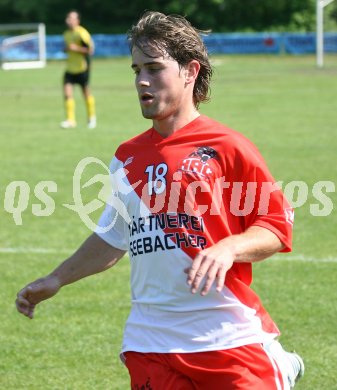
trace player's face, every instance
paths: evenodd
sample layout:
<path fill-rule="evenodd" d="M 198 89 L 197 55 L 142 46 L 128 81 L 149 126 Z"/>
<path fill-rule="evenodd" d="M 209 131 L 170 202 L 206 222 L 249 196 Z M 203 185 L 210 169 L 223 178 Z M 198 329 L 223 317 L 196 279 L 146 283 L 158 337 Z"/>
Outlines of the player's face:
<path fill-rule="evenodd" d="M 184 68 L 180 68 L 178 63 L 168 55 L 157 54 L 153 49 L 151 56 L 145 55 L 139 48 L 134 47 L 132 51 L 132 68 L 135 72 L 136 76 L 135 82 L 143 116 L 154 121 L 160 121 L 169 119 L 180 115 L 186 105 L 186 98 Z"/>
<path fill-rule="evenodd" d="M 79 25 L 79 17 L 77 13 L 75 12 L 70 12 L 67 16 L 65 21 L 68 28 L 72 29 Z"/>

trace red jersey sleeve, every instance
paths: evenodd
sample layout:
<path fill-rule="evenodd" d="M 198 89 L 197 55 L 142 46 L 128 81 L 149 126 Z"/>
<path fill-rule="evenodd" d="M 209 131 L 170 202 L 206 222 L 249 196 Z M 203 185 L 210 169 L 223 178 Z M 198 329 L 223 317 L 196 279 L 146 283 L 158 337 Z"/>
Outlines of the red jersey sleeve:
<path fill-rule="evenodd" d="M 267 229 L 271 231 L 278 237 L 285 247 L 282 252 L 291 252 L 292 243 L 293 210 L 273 177 L 269 171 L 265 162 L 257 148 L 247 139 L 238 133 L 236 138 L 227 146 L 226 159 L 226 167 L 231 169 L 226 169 L 226 176 L 231 185 L 231 213 L 241 218 L 241 225 L 244 231 L 251 226 L 259 226 Z"/>

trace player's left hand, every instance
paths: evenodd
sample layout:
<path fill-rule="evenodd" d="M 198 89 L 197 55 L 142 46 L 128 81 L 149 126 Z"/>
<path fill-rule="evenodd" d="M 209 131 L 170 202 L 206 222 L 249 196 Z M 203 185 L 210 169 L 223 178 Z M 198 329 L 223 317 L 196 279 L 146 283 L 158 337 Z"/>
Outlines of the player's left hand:
<path fill-rule="evenodd" d="M 74 43 L 70 43 L 68 46 L 68 50 L 78 52 L 80 47 L 76 44 Z"/>
<path fill-rule="evenodd" d="M 203 280 L 205 280 L 201 291 L 201 295 L 206 295 L 209 291 L 214 281 L 216 281 L 216 289 L 219 293 L 223 288 L 227 271 L 232 267 L 234 260 L 234 255 L 233 255 L 224 241 L 219 241 L 218 243 L 210 247 L 199 252 L 193 261 L 191 267 L 184 270 L 187 275 L 187 282 L 190 287 L 193 294 L 197 292 L 200 287 Z"/>

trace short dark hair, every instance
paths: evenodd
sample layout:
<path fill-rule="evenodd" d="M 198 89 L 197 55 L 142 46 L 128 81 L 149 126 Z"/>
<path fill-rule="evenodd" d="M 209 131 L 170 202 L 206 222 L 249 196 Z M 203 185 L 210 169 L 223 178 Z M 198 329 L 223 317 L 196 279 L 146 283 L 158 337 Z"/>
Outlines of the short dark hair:
<path fill-rule="evenodd" d="M 198 107 L 200 102 L 205 102 L 209 100 L 209 86 L 212 75 L 212 68 L 210 64 L 206 47 L 200 36 L 201 33 L 208 33 L 205 31 L 199 30 L 193 27 L 183 16 L 177 15 L 166 15 L 160 12 L 146 11 L 139 20 L 128 32 L 128 39 L 131 52 L 134 46 L 138 47 L 142 52 L 148 55 L 147 49 L 152 48 L 156 48 L 161 53 L 167 52 L 172 58 L 178 62 L 179 66 L 184 66 L 193 60 L 197 60 L 200 64 L 200 69 L 194 86 L 193 97 L 195 106 Z"/>
<path fill-rule="evenodd" d="M 71 13 L 76 13 L 77 15 L 78 20 L 80 21 L 81 19 L 81 15 L 79 11 L 75 9 L 70 10 L 68 13 L 67 11 L 67 16 Z"/>

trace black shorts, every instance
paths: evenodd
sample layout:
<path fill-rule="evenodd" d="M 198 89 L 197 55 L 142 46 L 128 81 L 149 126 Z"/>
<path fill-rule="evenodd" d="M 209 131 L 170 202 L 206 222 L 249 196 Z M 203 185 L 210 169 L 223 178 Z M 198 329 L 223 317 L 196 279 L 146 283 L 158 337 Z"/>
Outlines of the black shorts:
<path fill-rule="evenodd" d="M 89 70 L 84 71 L 86 72 L 78 73 L 74 74 L 67 72 L 64 73 L 64 77 L 63 84 L 68 84 L 66 83 L 74 84 L 78 84 L 82 87 L 84 87 L 88 85 L 89 81 L 89 74 L 90 74 Z"/>

